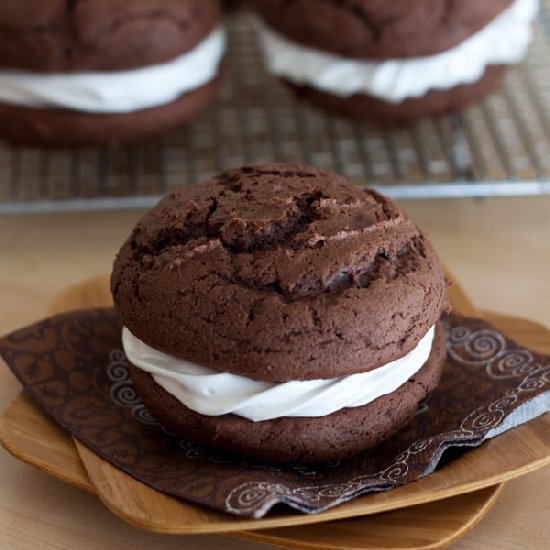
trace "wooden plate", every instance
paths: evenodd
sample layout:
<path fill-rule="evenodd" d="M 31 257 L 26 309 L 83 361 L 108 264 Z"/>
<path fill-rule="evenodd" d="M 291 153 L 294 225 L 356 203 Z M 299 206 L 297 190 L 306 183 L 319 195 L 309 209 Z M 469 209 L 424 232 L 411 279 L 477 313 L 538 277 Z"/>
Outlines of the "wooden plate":
<path fill-rule="evenodd" d="M 32 430 L 38 425 L 37 414 L 44 418 L 28 398 L 19 397 L 6 412 L 2 422 L 0 437 L 4 445 L 15 455 L 80 487 L 94 490 L 111 510 L 130 523 L 150 530 L 173 533 L 205 533 L 239 531 L 236 535 L 290 546 L 322 548 L 319 544 L 324 541 L 332 548 L 368 548 L 372 540 L 378 540 L 377 548 L 414 548 L 435 547 L 436 541 L 451 541 L 460 529 L 465 530 L 481 517 L 496 496 L 496 489 L 478 490 L 526 473 L 550 462 L 550 417 L 541 418 L 501 436 L 468 453 L 425 479 L 389 492 L 368 495 L 316 516 L 281 514 L 258 520 L 237 518 L 173 499 L 156 492 L 119 471 L 76 442 L 82 463 L 77 459 L 73 447 L 65 445 L 63 453 L 52 449 L 52 440 L 68 436 L 50 421 L 48 431 L 43 425 L 40 434 L 48 434 L 44 439 Z M 54 300 L 50 309 L 51 313 L 72 309 L 110 304 L 107 277 L 99 277 L 71 289 Z M 531 322 L 491 315 L 490 320 L 502 330 L 529 347 L 543 351 L 550 352 L 550 338 L 547 330 Z M 429 505 L 430 512 L 454 510 L 443 522 L 422 522 L 415 510 L 425 507 L 416 507 L 394 514 L 343 521 L 327 526 L 317 526 L 313 532 L 293 528 L 262 531 L 258 529 L 322 522 L 398 509 L 445 498 L 445 505 Z M 454 309 L 465 314 L 479 314 L 456 283 L 450 293 Z M 383 545 L 375 535 L 359 543 L 353 534 L 358 527 L 356 522 L 369 522 L 368 531 L 375 533 L 378 526 L 388 522 L 378 533 L 385 533 L 385 540 L 390 546 Z M 405 529 L 389 535 L 388 527 L 392 521 L 402 522 L 406 514 L 412 514 L 409 527 L 423 526 L 414 536 Z M 330 535 L 338 525 L 338 540 L 354 540 L 355 546 L 337 546 L 337 541 Z M 457 517 L 457 522 L 451 526 L 450 517 Z M 429 529 L 433 523 L 442 529 Z M 255 533 L 242 533 L 253 528 Z M 350 533 L 350 538 L 343 535 L 344 531 Z M 463 495 L 476 490 L 474 495 Z"/>
<path fill-rule="evenodd" d="M 230 534 L 237 537 L 288 547 L 321 550 L 368 550 L 379 549 L 408 550 L 435 549 L 444 547 L 473 527 L 490 509 L 505 484 L 500 484 L 488 488 L 435 502 L 387 513 L 325 523 L 307 530 L 299 526 L 251 531 L 240 531 Z M 92 493 L 96 492 L 79 457 L 70 434 L 60 427 L 41 410 L 26 393 L 21 393 L 10 405 L 0 420 L 0 441 L 17 458 L 65 482 Z"/>

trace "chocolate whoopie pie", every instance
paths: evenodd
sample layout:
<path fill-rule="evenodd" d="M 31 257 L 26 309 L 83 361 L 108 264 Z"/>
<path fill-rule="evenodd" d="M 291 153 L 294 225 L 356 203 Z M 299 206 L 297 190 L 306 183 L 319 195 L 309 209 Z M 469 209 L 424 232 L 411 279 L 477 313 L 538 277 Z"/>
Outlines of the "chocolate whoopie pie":
<path fill-rule="evenodd" d="M 354 1 L 316 0 L 252 0 L 261 18 L 260 32 L 268 66 L 273 73 L 283 79 L 301 96 L 324 108 L 352 118 L 387 125 L 411 123 L 422 117 L 459 110 L 489 92 L 499 81 L 507 66 L 521 61 L 525 55 L 532 35 L 532 22 L 538 10 L 538 0 L 462 0 L 455 2 L 443 0 L 358 0 Z"/>
<path fill-rule="evenodd" d="M 165 197 L 139 221 L 115 259 L 111 282 L 112 294 L 124 325 L 123 342 L 137 392 L 151 412 L 166 428 L 221 451 L 270 462 L 311 461 L 348 458 L 370 448 L 394 434 L 412 419 L 421 401 L 438 385 L 445 358 L 444 336 L 438 320 L 448 308 L 445 278 L 438 258 L 425 234 L 389 199 L 374 191 L 360 188 L 339 175 L 300 165 L 256 165 L 231 170 L 202 183 L 183 187 Z"/>
<path fill-rule="evenodd" d="M 115 144 L 142 140 L 169 130 L 188 121 L 206 107 L 218 86 L 220 65 L 225 49 L 225 38 L 221 23 L 221 8 L 219 0 L 83 0 L 71 2 L 59 0 L 19 0 L 15 2 L 0 2 L 0 138 L 24 145 L 63 147 Z"/>

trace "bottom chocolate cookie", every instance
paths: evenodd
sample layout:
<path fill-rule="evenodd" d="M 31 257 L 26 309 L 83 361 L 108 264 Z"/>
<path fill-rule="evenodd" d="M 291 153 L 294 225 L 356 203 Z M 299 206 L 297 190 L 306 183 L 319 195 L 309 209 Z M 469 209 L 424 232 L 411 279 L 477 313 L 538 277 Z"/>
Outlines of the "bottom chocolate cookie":
<path fill-rule="evenodd" d="M 500 81 L 508 66 L 503 65 L 492 65 L 487 68 L 483 76 L 473 84 L 457 86 L 447 90 L 432 90 L 422 97 L 409 99 L 396 104 L 392 103 L 370 96 L 360 95 L 344 98 L 329 94 L 308 86 L 298 86 L 286 81 L 286 84 L 293 89 L 299 98 L 306 100 L 324 109 L 357 121 L 372 123 L 379 126 L 386 127 L 409 125 L 422 118 L 433 116 L 439 116 L 452 112 L 458 111 L 479 100 L 493 90 Z"/>
<path fill-rule="evenodd" d="M 178 98 L 170 103 L 161 106 L 120 114 L 98 114 L 59 109 L 39 109 L 0 104 L 0 138 L 17 145 L 34 147 L 73 148 L 91 146 L 112 146 L 146 140 L 171 130 L 187 122 L 202 112 L 210 102 L 220 85 L 222 75 L 218 74 L 214 79 L 207 84 Z"/>
<path fill-rule="evenodd" d="M 325 417 L 286 417 L 256 422 L 232 414 L 213 417 L 201 415 L 183 405 L 154 381 L 151 375 L 133 366 L 130 367 L 132 378 L 137 392 L 154 417 L 167 429 L 218 451 L 236 455 L 247 459 L 273 463 L 294 462 L 312 462 L 326 460 L 347 459 L 373 447 L 392 436 L 412 420 L 421 401 L 437 387 L 445 364 L 446 353 L 445 340 L 442 328 L 438 325 L 428 361 L 416 374 L 394 392 L 383 396 L 364 406 L 344 409 Z"/>

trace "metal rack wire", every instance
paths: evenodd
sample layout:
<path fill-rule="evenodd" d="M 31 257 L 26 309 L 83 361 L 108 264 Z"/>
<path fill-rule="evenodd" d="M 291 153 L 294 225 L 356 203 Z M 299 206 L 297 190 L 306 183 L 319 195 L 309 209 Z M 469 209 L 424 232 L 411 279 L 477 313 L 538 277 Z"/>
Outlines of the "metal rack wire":
<path fill-rule="evenodd" d="M 247 163 L 282 161 L 298 161 L 337 171 L 362 184 L 372 186 L 395 198 L 411 198 L 550 194 L 550 0 L 544 0 L 527 62 L 509 72 L 499 92 L 461 114 L 435 120 L 425 120 L 410 129 L 383 132 L 328 115 L 296 101 L 288 90 L 265 72 L 261 52 L 247 14 L 235 16 L 229 23 L 229 49 L 225 82 L 217 99 L 207 113 L 190 125 L 152 144 L 115 150 L 49 151 L 18 149 L 0 146 L 0 213 L 9 213 L 149 207 L 173 187 L 206 178 L 226 168 Z"/>

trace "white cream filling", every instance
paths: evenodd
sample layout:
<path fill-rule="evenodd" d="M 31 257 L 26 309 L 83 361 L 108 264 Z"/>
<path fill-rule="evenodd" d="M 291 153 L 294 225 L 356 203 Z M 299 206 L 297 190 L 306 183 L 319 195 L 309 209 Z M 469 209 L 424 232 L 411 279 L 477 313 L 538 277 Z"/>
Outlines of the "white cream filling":
<path fill-rule="evenodd" d="M 429 358 L 436 327 L 432 327 L 413 350 L 402 357 L 370 372 L 355 374 L 331 379 L 277 383 L 257 381 L 238 375 L 216 371 L 163 353 L 152 348 L 137 338 L 125 327 L 122 333 L 123 347 L 128 360 L 137 367 L 151 374 L 155 382 L 189 409 L 206 416 L 233 414 L 255 421 L 260 421 L 283 417 L 319 417 L 329 415 L 344 408 L 363 406 L 384 395 L 394 392 L 417 372 Z"/>
<path fill-rule="evenodd" d="M 119 114 L 164 105 L 210 82 L 216 75 L 225 50 L 225 30 L 220 27 L 211 33 L 192 50 L 168 62 L 132 70 L 112 72 L 92 72 L 57 74 L 34 73 L 14 70 L 0 70 L 0 103 L 37 108 L 62 108 L 85 112 L 104 114 L 112 113 Z"/>
<path fill-rule="evenodd" d="M 489 64 L 512 64 L 521 61 L 526 54 L 532 35 L 532 22 L 538 13 L 539 0 L 515 0 L 513 4 L 481 30 L 454 48 L 436 55 L 407 59 L 393 59 L 385 61 L 361 61 L 330 54 L 295 43 L 261 24 L 261 33 L 266 61 L 271 72 L 298 85 L 308 85 L 337 96 L 348 97 L 357 94 L 369 95 L 394 103 L 398 103 L 408 98 L 422 97 L 431 89 L 448 89 L 458 85 L 470 84 L 480 79 Z"/>

